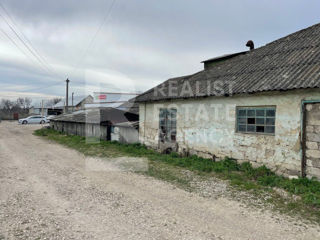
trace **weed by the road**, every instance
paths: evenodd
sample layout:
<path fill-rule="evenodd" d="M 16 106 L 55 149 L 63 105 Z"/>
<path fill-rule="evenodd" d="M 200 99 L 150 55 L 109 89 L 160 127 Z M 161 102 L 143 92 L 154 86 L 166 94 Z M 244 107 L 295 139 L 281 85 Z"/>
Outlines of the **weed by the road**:
<path fill-rule="evenodd" d="M 143 157 L 149 159 L 149 170 L 144 174 L 171 182 L 189 189 L 189 180 L 178 170 L 187 169 L 197 174 L 208 177 L 213 176 L 229 181 L 231 185 L 241 190 L 253 192 L 255 194 L 264 193 L 268 192 L 270 196 L 266 201 L 272 204 L 280 210 L 292 213 L 298 213 L 305 218 L 315 220 L 320 223 L 320 182 L 314 179 L 301 178 L 295 179 L 289 179 L 285 177 L 277 175 L 269 169 L 264 166 L 257 168 L 253 168 L 249 162 L 238 164 L 234 159 L 226 158 L 224 160 L 215 162 L 210 159 L 207 159 L 196 156 L 184 157 L 180 156 L 176 153 L 167 154 L 161 154 L 140 144 L 121 144 L 117 142 L 103 141 L 90 141 L 83 137 L 71 135 L 65 135 L 52 129 L 43 128 L 35 131 L 35 135 L 43 136 L 74 149 L 76 149 L 86 155 L 97 156 L 101 157 L 105 156 L 110 157 L 122 156 Z M 275 189 L 281 189 L 289 195 L 286 199 L 280 196 Z"/>

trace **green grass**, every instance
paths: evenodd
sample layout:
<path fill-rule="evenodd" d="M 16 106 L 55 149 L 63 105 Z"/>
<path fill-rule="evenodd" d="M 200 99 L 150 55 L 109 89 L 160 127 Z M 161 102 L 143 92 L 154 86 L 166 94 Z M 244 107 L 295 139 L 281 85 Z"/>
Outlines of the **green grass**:
<path fill-rule="evenodd" d="M 129 156 L 134 157 L 143 157 L 149 160 L 149 170 L 144 174 L 174 183 L 191 191 L 190 180 L 183 174 L 181 170 L 185 169 L 189 170 L 198 175 L 206 177 L 217 177 L 224 180 L 228 180 L 233 187 L 240 191 L 244 191 L 249 192 L 259 197 L 267 193 L 269 196 L 266 202 L 273 205 L 275 209 L 288 213 L 297 214 L 306 219 L 313 220 L 320 223 L 320 182 L 315 179 L 300 178 L 298 179 L 289 179 L 285 177 L 277 175 L 265 166 L 257 168 L 253 168 L 249 162 L 238 164 L 234 159 L 226 158 L 224 160 L 215 162 L 210 159 L 201 158 L 197 156 L 183 157 L 176 153 L 172 153 L 167 155 L 159 153 L 140 144 L 121 144 L 117 142 L 88 140 L 82 137 L 71 135 L 65 135 L 51 129 L 42 128 L 33 133 L 38 136 L 44 136 L 52 140 L 71 148 L 76 149 L 86 155 L 105 157 Z M 275 188 L 285 190 L 289 197 L 285 198 L 281 196 L 274 190 Z"/>

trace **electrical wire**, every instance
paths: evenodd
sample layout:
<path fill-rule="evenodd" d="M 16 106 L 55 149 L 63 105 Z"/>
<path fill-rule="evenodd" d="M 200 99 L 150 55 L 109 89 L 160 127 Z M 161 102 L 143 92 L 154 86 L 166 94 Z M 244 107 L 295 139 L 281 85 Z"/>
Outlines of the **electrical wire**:
<path fill-rule="evenodd" d="M 3 10 L 4 12 L 12 23 L 18 30 L 23 37 L 28 43 L 35 53 L 49 69 L 52 72 L 54 72 L 54 74 L 60 77 L 62 77 L 61 76 L 57 74 L 57 73 L 48 62 L 45 57 L 41 55 L 37 49 L 36 49 L 32 43 L 21 30 L 16 22 L 12 16 L 11 18 L 11 15 L 1 2 L 0 1 L 0 6 Z"/>
<path fill-rule="evenodd" d="M 36 58 L 38 62 L 37 62 L 24 51 L 3 29 L 0 29 L 0 30 L 14 45 L 21 52 L 30 60 L 34 63 L 38 64 L 45 73 L 49 73 L 51 75 L 55 75 L 62 78 L 62 77 L 58 75 L 54 70 L 54 72 L 47 66 L 50 66 L 44 57 L 39 54 L 41 53 L 39 53 L 31 42 L 23 33 L 19 28 L 4 6 L 3 6 L 0 1 L 0 6 L 10 20 L 12 24 L 12 25 L 6 20 L 4 15 L 0 14 L 0 15 L 4 20 L 11 30 L 20 41 L 27 49 L 32 55 L 32 56 Z M 48 88 L 59 85 L 63 82 L 61 81 L 60 81 L 53 84 L 46 86 L 38 88 L 24 90 L 19 92 L 30 92 Z M 14 26 L 18 29 L 21 35 L 23 36 L 24 40 L 22 38 L 17 32 L 14 28 Z M 31 47 L 28 46 L 25 42 L 26 40 Z"/>
<path fill-rule="evenodd" d="M 73 84 L 78 85 L 84 85 L 88 83 L 85 82 L 73 81 Z M 108 87 L 108 89 L 110 89 L 118 91 L 121 89 L 118 88 Z"/>
<path fill-rule="evenodd" d="M 6 14 L 12 23 L 12 25 L 7 21 L 4 15 L 0 14 L 0 15 L 4 20 L 14 34 L 27 49 L 38 62 L 41 68 L 52 75 L 55 75 L 50 68 L 48 63 L 45 58 L 40 55 L 31 42 L 23 33 L 19 28 L 4 6 L 0 2 L 0 6 Z M 116 0 L 113 0 L 106 14 L 101 23 L 87 47 L 84 51 L 82 55 L 77 63 L 74 68 L 73 73 L 77 70 L 80 64 L 86 56 L 91 48 L 94 42 L 102 28 L 109 18 L 109 17 L 116 2 Z M 24 52 L 18 44 L 2 29 L 0 29 L 3 34 L 23 53 L 26 57 L 34 62 L 34 59 L 30 58 L 30 56 Z M 21 92 L 26 92 L 35 91 L 56 86 L 61 84 L 60 80 L 59 82 L 54 84 L 38 88 L 30 89 Z M 84 81 L 84 83 L 74 81 L 72 82 L 79 85 L 86 84 Z M 20 33 L 24 39 L 18 34 L 14 27 L 18 28 Z M 119 90 L 114 88 L 112 89 Z"/>
<path fill-rule="evenodd" d="M 51 85 L 49 85 L 42 87 L 31 89 L 24 90 L 22 91 L 18 91 L 21 92 L 31 92 L 38 91 L 43 89 L 50 88 L 55 86 L 60 85 L 63 83 L 64 83 L 64 81 L 60 81 L 62 82 L 55 83 Z"/>
<path fill-rule="evenodd" d="M 2 14 L 0 14 L 0 17 L 2 17 L 6 23 L 15 35 L 26 48 L 35 58 L 39 63 L 40 65 L 44 67 L 45 70 L 46 68 L 47 73 L 52 74 L 49 68 L 47 68 L 47 67 L 42 61 L 31 49 L 17 33 L 12 27 Z"/>
<path fill-rule="evenodd" d="M 0 30 L 4 35 L 5 36 L 9 39 L 14 46 L 16 46 L 19 51 L 23 53 L 26 57 L 27 58 L 33 62 L 35 63 L 33 58 L 32 58 L 23 50 L 22 49 L 6 32 L 2 29 L 0 27 Z M 39 88 L 31 89 L 29 89 L 21 91 L 19 92 L 30 92 L 43 89 L 52 87 L 58 85 L 59 85 L 65 81 L 60 81 L 54 84 Z M 41 65 L 40 67 L 42 67 Z M 44 70 L 43 68 L 42 70 Z"/>
<path fill-rule="evenodd" d="M 26 52 L 25 54 L 25 50 L 24 52 L 21 47 L 8 35 L 4 30 L 0 28 L 0 30 L 9 40 L 9 42 L 10 40 L 12 44 L 17 47 L 18 50 L 23 53 L 26 57 L 27 58 L 33 62 L 35 63 L 34 59 L 30 58 L 30 57 Z M 43 68 L 42 70 L 44 70 Z"/>
<path fill-rule="evenodd" d="M 88 52 L 92 46 L 96 38 L 101 30 L 103 26 L 109 18 L 111 14 L 113 8 L 116 2 L 116 0 L 113 0 L 106 14 L 101 23 L 87 47 L 83 52 L 83 53 L 79 59 L 79 60 L 76 64 L 72 72 L 72 74 L 78 69 L 80 64 L 84 59 L 88 53 Z"/>

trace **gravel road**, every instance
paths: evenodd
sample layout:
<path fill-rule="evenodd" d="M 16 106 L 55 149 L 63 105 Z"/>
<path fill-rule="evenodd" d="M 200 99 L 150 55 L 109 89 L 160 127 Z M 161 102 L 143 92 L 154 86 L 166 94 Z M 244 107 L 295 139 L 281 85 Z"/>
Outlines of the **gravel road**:
<path fill-rule="evenodd" d="M 222 197 L 215 199 L 202 197 L 195 193 L 189 193 L 165 182 L 133 173 L 120 171 L 92 171 L 86 167 L 86 162 L 97 159 L 87 159 L 78 152 L 33 135 L 32 132 L 41 126 L 19 125 L 15 122 L 1 122 L 0 130 L 0 239 L 157 239 L 244 239 L 248 240 L 269 239 L 308 239 L 312 240 L 320 239 L 320 231 L 318 227 L 272 213 L 244 207 L 238 202 Z"/>

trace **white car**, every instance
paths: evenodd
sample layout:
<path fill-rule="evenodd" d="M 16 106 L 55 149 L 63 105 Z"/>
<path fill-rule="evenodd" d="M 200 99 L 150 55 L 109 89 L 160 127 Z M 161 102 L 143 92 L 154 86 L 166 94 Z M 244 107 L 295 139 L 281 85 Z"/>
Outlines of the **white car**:
<path fill-rule="evenodd" d="M 18 120 L 19 124 L 42 124 L 50 122 L 45 118 L 47 117 L 41 116 L 29 116 L 29 117 L 22 119 L 20 119 Z"/>

